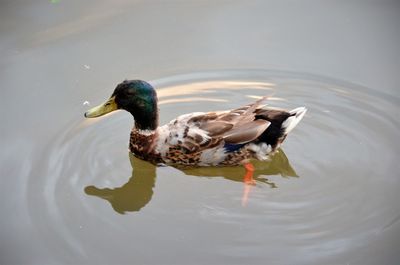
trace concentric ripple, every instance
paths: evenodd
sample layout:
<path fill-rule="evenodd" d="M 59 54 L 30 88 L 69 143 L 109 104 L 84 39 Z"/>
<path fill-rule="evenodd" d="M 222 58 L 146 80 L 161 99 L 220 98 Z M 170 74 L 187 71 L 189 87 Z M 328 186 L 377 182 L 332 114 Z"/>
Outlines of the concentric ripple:
<path fill-rule="evenodd" d="M 399 98 L 346 82 L 306 74 L 272 71 L 218 71 L 177 76 L 152 81 L 159 94 L 161 122 L 166 122 L 180 114 L 196 111 L 207 111 L 231 108 L 248 103 L 261 96 L 269 95 L 268 105 L 290 109 L 305 105 L 308 109 L 307 115 L 284 143 L 282 152 L 269 163 L 260 164 L 258 183 L 250 192 L 246 208 L 240 204 L 244 186 L 241 182 L 241 167 L 204 171 L 182 171 L 168 167 L 152 169 L 150 165 L 140 164 L 131 171 L 136 162 L 128 154 L 128 139 L 133 120 L 127 113 L 118 112 L 96 120 L 85 120 L 80 116 L 60 130 L 36 161 L 37 165 L 32 168 L 26 191 L 31 221 L 56 258 L 65 262 L 81 262 L 88 259 L 102 263 L 146 262 L 153 256 L 149 249 L 156 250 L 160 259 L 173 263 L 178 260 L 171 253 L 178 251 L 186 253 L 184 259 L 199 259 L 232 264 L 241 261 L 262 262 L 268 255 L 272 262 L 307 264 L 314 262 L 321 264 L 332 256 L 366 247 L 373 238 L 399 221 L 400 206 L 393 204 L 400 196 L 397 190 L 399 183 L 398 174 L 400 167 L 398 162 Z"/>

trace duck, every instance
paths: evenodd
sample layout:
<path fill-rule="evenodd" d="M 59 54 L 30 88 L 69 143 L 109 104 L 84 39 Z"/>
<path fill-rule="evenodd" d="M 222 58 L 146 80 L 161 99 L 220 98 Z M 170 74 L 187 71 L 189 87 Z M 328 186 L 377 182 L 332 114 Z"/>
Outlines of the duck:
<path fill-rule="evenodd" d="M 268 107 L 262 103 L 269 97 L 262 97 L 249 104 L 230 110 L 203 112 L 195 112 L 181 115 L 164 125 L 159 126 L 159 109 L 156 89 L 148 82 L 140 80 L 126 80 L 117 85 L 110 97 L 106 102 L 88 110 L 83 114 L 87 118 L 96 118 L 117 110 L 125 110 L 132 114 L 135 122 L 130 134 L 129 150 L 136 157 L 156 165 L 167 165 L 177 167 L 244 166 L 246 170 L 245 179 L 250 180 L 255 167 L 250 162 L 254 159 L 263 161 L 269 159 L 278 149 L 287 136 L 302 119 L 307 111 L 306 107 L 299 107 L 289 111 L 282 109 Z"/>

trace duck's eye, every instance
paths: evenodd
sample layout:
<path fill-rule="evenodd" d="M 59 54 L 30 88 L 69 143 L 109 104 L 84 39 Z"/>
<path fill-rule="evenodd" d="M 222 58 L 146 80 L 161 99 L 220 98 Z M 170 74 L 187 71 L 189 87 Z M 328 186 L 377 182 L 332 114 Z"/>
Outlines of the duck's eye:
<path fill-rule="evenodd" d="M 126 95 L 131 96 L 135 95 L 135 91 L 129 90 L 127 92 L 126 90 Z"/>

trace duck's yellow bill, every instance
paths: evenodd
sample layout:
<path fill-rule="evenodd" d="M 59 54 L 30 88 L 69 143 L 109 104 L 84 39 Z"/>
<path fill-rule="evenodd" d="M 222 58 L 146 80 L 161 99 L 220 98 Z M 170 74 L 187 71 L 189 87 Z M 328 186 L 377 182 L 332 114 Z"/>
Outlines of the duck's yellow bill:
<path fill-rule="evenodd" d="M 115 97 L 111 97 L 108 101 L 87 111 L 84 115 L 87 118 L 93 118 L 101 116 L 116 110 L 118 109 L 118 107 L 115 101 Z"/>

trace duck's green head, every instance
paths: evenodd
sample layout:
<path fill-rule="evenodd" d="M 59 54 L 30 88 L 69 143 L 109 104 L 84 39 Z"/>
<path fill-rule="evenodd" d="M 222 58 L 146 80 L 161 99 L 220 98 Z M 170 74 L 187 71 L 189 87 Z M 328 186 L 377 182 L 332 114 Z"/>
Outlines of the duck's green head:
<path fill-rule="evenodd" d="M 123 109 L 131 113 L 134 117 L 135 121 L 135 125 L 138 129 L 147 130 L 153 130 L 157 128 L 158 124 L 158 118 L 157 97 L 155 89 L 147 82 L 139 80 L 125 80 L 117 86 L 108 101 L 87 111 L 84 115 L 85 117 L 90 118 L 98 117 L 119 109 Z"/>

